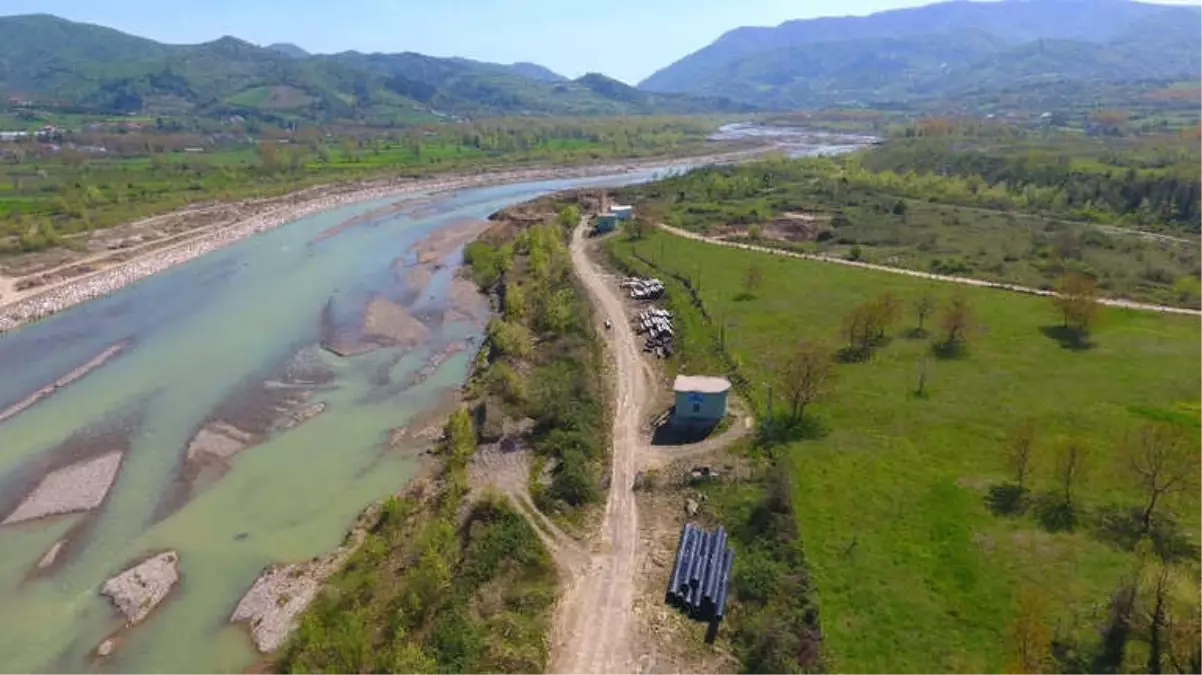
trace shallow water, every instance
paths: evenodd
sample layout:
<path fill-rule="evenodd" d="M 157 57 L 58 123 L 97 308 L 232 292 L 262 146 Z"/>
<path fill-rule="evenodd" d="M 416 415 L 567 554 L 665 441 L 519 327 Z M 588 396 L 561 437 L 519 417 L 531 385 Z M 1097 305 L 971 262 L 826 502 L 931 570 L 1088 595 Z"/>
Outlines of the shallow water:
<path fill-rule="evenodd" d="M 226 623 L 236 603 L 267 563 L 310 558 L 336 547 L 356 514 L 370 502 L 400 489 L 413 473 L 411 457 L 382 449 L 389 430 L 403 425 L 462 383 L 472 350 L 453 354 L 424 379 L 413 376 L 449 344 L 481 336 L 482 320 L 443 325 L 433 320 L 429 340 L 414 349 L 386 348 L 343 359 L 318 348 L 324 320 L 352 325 L 372 294 L 381 294 L 425 317 L 437 315 L 445 305 L 449 277 L 461 262 L 461 248 L 445 257 L 445 267 L 424 288 L 410 288 L 390 269 L 395 259 L 416 262 L 411 247 L 437 228 L 467 218 L 480 219 L 504 206 L 568 187 L 624 184 L 654 178 L 654 172 L 475 189 L 437 197 L 414 213 L 390 212 L 314 243 L 315 234 L 398 199 L 392 198 L 351 205 L 315 215 L 241 241 L 0 338 L 0 410 L 119 342 L 131 339 L 131 345 L 90 374 L 0 425 L 0 506 L 12 508 L 43 472 L 86 454 L 129 445 L 118 477 L 103 505 L 95 511 L 0 527 L 0 671 L 200 672 L 241 670 L 256 658 L 245 628 Z M 326 412 L 235 456 L 225 475 L 189 486 L 180 478 L 184 454 L 196 430 L 299 359 L 333 375 L 309 402 L 325 401 Z M 180 551 L 182 582 L 143 624 L 124 632 L 115 655 L 100 663 L 90 652 L 123 622 L 98 589 L 105 579 L 149 553 L 166 548 Z M 72 541 L 49 574 L 29 577 L 45 550 L 64 535 Z M 73 437 L 71 459 L 57 449 Z"/>

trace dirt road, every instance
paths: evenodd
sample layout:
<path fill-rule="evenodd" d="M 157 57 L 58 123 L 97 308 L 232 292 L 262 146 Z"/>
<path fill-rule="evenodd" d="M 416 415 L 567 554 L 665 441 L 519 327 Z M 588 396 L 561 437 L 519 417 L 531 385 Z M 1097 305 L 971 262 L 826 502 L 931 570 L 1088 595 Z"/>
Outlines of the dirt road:
<path fill-rule="evenodd" d="M 660 223 L 659 227 L 666 232 L 686 238 L 711 244 L 796 258 L 840 264 L 949 283 L 1006 290 L 1019 293 L 1049 297 L 1057 294 L 1051 291 L 978 279 L 929 273 L 913 270 L 844 259 L 831 256 L 801 253 L 716 239 L 670 226 Z M 1140 311 L 1149 311 L 1196 316 L 1202 316 L 1202 311 L 1184 308 L 1149 304 L 1114 298 L 1098 298 L 1098 304 Z"/>
<path fill-rule="evenodd" d="M 599 540 L 591 550 L 592 559 L 586 571 L 573 581 L 560 600 L 553 639 L 552 673 L 632 673 L 637 669 L 633 652 L 634 605 L 639 539 L 637 507 L 632 489 L 638 455 L 649 443 L 643 432 L 643 415 L 650 391 L 648 374 L 631 331 L 618 329 L 606 332 L 616 368 L 616 403 L 613 427 L 612 474 Z M 576 232 L 571 247 L 572 261 L 596 308 L 599 322 L 608 319 L 617 327 L 627 323 L 622 302 L 586 252 L 583 224 Z"/>

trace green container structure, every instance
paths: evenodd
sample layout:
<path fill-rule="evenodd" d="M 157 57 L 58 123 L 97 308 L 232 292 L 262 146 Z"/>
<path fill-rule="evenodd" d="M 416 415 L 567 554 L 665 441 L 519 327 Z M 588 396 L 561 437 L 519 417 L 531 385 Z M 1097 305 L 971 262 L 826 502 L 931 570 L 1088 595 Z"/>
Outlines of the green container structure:
<path fill-rule="evenodd" d="M 606 214 L 600 214 L 594 217 L 593 226 L 594 233 L 598 234 L 602 234 L 614 231 L 617 227 L 618 223 L 618 216 L 608 213 Z"/>

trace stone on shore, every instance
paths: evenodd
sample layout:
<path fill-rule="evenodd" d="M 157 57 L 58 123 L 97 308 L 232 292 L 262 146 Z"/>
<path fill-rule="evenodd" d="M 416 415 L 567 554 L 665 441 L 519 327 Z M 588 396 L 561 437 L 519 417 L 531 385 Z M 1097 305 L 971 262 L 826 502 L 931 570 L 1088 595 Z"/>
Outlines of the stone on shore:
<path fill-rule="evenodd" d="M 96 652 L 99 657 L 107 657 L 112 654 L 115 648 L 115 641 L 112 639 L 106 639 L 97 647 Z"/>
<path fill-rule="evenodd" d="M 101 593 L 111 599 L 127 620 L 127 625 L 133 626 L 145 619 L 162 601 L 179 581 L 178 563 L 180 558 L 175 551 L 168 551 L 152 557 L 137 565 L 107 580 L 101 588 Z"/>
<path fill-rule="evenodd" d="M 42 570 L 47 568 L 53 565 L 62 549 L 67 543 L 67 539 L 60 539 L 51 546 L 39 561 L 37 565 L 37 569 Z"/>
<path fill-rule="evenodd" d="M 228 459 L 244 449 L 254 440 L 252 435 L 224 422 L 213 422 L 200 429 L 187 448 L 186 458 L 190 462 L 202 461 L 207 459 L 222 460 Z"/>
<path fill-rule="evenodd" d="M 260 652 L 269 653 L 277 649 L 295 628 L 300 614 L 316 596 L 325 575 L 318 571 L 318 566 L 311 563 L 300 563 L 272 567 L 256 580 L 253 586 L 241 600 L 230 617 L 231 622 L 248 622 L 253 640 Z"/>
<path fill-rule="evenodd" d="M 47 474 L 29 496 L 11 513 L 0 524 L 5 525 L 56 515 L 94 509 L 102 503 L 116 478 L 124 452 L 116 451 L 59 469 Z"/>

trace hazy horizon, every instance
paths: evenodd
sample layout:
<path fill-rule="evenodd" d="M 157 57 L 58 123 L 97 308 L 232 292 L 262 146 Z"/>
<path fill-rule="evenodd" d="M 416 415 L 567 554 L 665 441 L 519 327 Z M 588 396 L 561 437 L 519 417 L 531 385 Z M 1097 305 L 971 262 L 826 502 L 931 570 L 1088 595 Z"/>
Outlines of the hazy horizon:
<path fill-rule="evenodd" d="M 774 26 L 789 20 L 836 16 L 856 16 L 934 3 L 917 0 L 812 0 L 801 7 L 793 0 L 659 0 L 653 3 L 613 0 L 602 10 L 546 0 L 526 0 L 520 3 L 495 0 L 462 0 L 453 8 L 446 5 L 397 6 L 387 0 L 345 0 L 334 5 L 316 0 L 269 1 L 223 0 L 161 12 L 133 0 L 110 0 L 102 4 L 84 0 L 6 0 L 4 15 L 40 13 L 107 27 L 165 43 L 184 44 L 207 42 L 229 35 L 257 44 L 290 43 L 312 53 L 411 51 L 441 57 L 458 57 L 502 63 L 534 62 L 571 78 L 596 71 L 634 85 L 659 69 L 711 43 L 723 33 L 742 26 Z M 1162 0 L 1154 4 L 1199 5 L 1202 0 Z"/>

